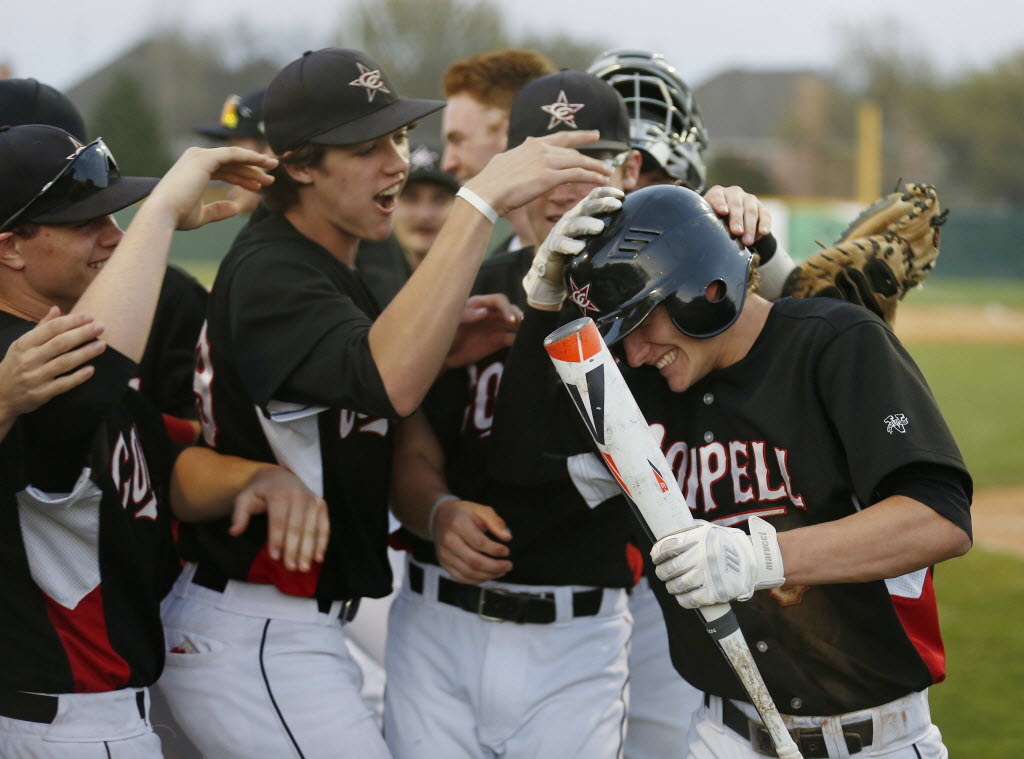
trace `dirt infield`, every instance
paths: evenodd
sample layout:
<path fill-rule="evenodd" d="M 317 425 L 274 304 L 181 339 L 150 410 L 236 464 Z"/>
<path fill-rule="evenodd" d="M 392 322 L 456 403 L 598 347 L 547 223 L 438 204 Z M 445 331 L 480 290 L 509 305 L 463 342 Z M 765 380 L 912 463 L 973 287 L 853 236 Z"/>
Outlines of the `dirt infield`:
<path fill-rule="evenodd" d="M 971 511 L 974 533 L 975 545 L 988 549 L 1001 551 L 1024 557 L 1024 486 L 1009 486 L 983 490 L 975 493 Z"/>
<path fill-rule="evenodd" d="M 895 331 L 900 340 L 909 342 L 920 341 L 966 342 L 973 343 L 1024 343 L 1024 311 L 997 306 L 979 307 L 961 307 L 957 306 L 941 307 L 902 304 L 897 314 Z"/>

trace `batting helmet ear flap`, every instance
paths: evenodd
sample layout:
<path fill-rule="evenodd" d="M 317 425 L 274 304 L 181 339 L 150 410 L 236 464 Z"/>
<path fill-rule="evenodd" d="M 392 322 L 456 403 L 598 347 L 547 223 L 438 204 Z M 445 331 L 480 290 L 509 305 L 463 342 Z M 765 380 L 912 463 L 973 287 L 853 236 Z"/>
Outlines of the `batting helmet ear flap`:
<path fill-rule="evenodd" d="M 590 239 L 583 251 L 566 266 L 565 277 L 570 300 L 585 314 L 593 317 L 609 346 L 622 339 L 642 323 L 656 306 L 663 302 L 674 325 L 686 335 L 698 338 L 714 337 L 732 325 L 742 308 L 752 253 L 730 234 L 722 221 L 699 195 L 684 187 L 662 185 L 645 188 L 627 196 L 620 211 L 606 219 L 606 230 Z"/>

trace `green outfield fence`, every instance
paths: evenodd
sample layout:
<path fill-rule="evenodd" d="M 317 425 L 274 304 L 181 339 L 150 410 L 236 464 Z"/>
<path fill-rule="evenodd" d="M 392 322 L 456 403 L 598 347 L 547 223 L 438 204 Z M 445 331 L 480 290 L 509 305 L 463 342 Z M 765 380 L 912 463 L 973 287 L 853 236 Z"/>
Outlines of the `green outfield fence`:
<path fill-rule="evenodd" d="M 934 273 L 934 278 L 952 278 L 963 277 L 997 279 L 1024 279 L 1024 209 L 986 210 L 954 210 L 942 230 L 940 262 Z M 780 237 L 794 258 L 801 260 L 818 249 L 816 242 L 830 245 L 857 213 L 857 207 L 849 203 L 792 203 L 779 199 L 788 209 Z M 203 268 L 212 267 L 220 260 L 245 222 L 244 218 L 233 218 L 194 231 L 175 234 L 172 246 L 171 259 L 176 262 L 205 263 Z M 124 227 L 130 219 L 134 210 L 129 209 L 116 215 Z"/>

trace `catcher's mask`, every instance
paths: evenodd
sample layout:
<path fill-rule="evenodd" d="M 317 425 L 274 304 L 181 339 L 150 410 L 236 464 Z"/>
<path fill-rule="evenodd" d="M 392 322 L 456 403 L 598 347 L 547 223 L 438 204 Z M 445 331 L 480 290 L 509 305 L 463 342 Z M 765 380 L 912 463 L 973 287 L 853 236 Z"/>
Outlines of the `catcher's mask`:
<path fill-rule="evenodd" d="M 690 89 L 663 55 L 640 50 L 617 49 L 601 53 L 587 70 L 609 83 L 621 94 L 626 103 L 630 121 L 630 146 L 642 151 L 645 170 L 652 160 L 671 176 L 698 192 L 703 190 L 707 171 L 702 155 L 708 144 L 707 133 L 699 110 Z"/>
<path fill-rule="evenodd" d="M 655 185 L 628 194 L 620 211 L 605 218 L 606 230 L 590 239 L 583 251 L 569 262 L 564 275 L 569 297 L 586 316 L 592 316 L 609 346 L 616 343 L 636 329 L 658 304 L 665 302 L 673 324 L 683 333 L 694 338 L 708 338 L 725 331 L 736 319 L 744 303 L 751 253 L 732 236 L 708 204 L 697 193 L 679 186 Z M 718 281 L 714 301 L 707 297 L 708 287 Z"/>

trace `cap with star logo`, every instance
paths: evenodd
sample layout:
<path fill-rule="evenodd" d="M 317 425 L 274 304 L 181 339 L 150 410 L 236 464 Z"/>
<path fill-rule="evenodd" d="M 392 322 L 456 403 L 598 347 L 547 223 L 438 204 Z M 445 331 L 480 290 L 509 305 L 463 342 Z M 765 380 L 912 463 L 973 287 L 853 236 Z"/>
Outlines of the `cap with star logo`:
<path fill-rule="evenodd" d="M 538 137 L 558 131 L 595 129 L 600 131 L 599 142 L 584 146 L 583 150 L 610 150 L 618 152 L 629 149 L 629 117 L 623 98 L 613 87 L 594 75 L 574 70 L 564 70 L 536 79 L 524 86 L 511 105 L 508 148 L 516 147 L 528 137 Z"/>
<path fill-rule="evenodd" d="M 349 145 L 375 139 L 394 131 L 442 108 L 445 101 L 402 98 L 381 68 L 365 53 L 353 49 L 326 48 L 314 52 L 310 51 L 284 67 L 268 85 L 264 101 L 264 123 L 270 146 L 279 155 L 307 143 L 330 145 Z"/>
<path fill-rule="evenodd" d="M 441 170 L 439 164 L 441 151 L 426 144 L 421 143 L 414 146 L 410 154 L 410 167 L 406 186 L 415 182 L 430 182 L 440 185 L 454 194 L 459 190 L 460 184 L 453 174 Z"/>

